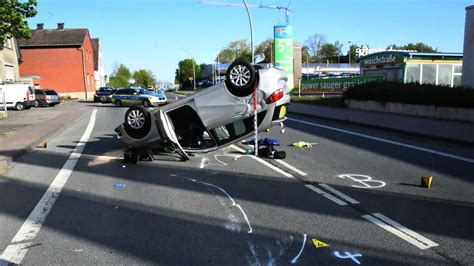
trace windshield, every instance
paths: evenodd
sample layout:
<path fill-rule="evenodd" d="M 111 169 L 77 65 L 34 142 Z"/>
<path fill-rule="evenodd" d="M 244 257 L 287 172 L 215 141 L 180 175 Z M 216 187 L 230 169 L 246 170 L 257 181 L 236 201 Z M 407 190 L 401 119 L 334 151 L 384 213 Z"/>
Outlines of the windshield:
<path fill-rule="evenodd" d="M 52 90 L 48 90 L 44 92 L 47 94 L 45 95 L 59 95 L 55 92 L 57 91 Z"/>
<path fill-rule="evenodd" d="M 109 92 L 113 90 L 113 88 L 111 87 L 102 87 L 97 91 L 102 92 Z"/>

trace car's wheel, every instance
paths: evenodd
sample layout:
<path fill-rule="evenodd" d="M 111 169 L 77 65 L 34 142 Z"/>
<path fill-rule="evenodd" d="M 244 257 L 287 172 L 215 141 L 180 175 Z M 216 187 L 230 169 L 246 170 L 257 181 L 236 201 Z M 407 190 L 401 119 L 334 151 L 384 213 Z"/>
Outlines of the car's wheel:
<path fill-rule="evenodd" d="M 148 99 L 144 99 L 146 100 L 143 100 L 143 106 L 146 108 L 150 107 L 151 105 L 149 100 Z"/>
<path fill-rule="evenodd" d="M 228 68 L 226 74 L 226 78 L 225 83 L 230 93 L 236 96 L 241 97 L 248 96 L 253 92 L 253 88 L 255 81 L 256 77 L 256 73 L 254 67 L 250 64 L 246 62 L 239 60 L 235 60 Z"/>
<path fill-rule="evenodd" d="M 120 107 L 122 107 L 122 103 L 121 100 L 116 100 L 115 102 L 115 106 Z"/>
<path fill-rule="evenodd" d="M 135 152 L 125 152 L 123 156 L 124 156 L 124 162 L 130 164 L 137 164 L 139 159 L 139 154 Z"/>
<path fill-rule="evenodd" d="M 40 103 L 39 100 L 35 100 L 34 103 L 34 107 L 36 108 L 40 107 Z"/>
<path fill-rule="evenodd" d="M 285 159 L 286 157 L 286 152 L 284 151 L 275 151 L 273 155 L 275 159 Z"/>
<path fill-rule="evenodd" d="M 141 106 L 133 106 L 126 112 L 125 117 L 124 128 L 127 134 L 131 137 L 136 139 L 140 139 L 146 136 L 149 132 L 151 128 L 151 119 L 149 111 L 145 107 Z"/>
<path fill-rule="evenodd" d="M 17 103 L 16 103 L 15 107 L 17 111 L 23 111 L 25 109 L 25 105 L 23 103 L 19 102 Z"/>

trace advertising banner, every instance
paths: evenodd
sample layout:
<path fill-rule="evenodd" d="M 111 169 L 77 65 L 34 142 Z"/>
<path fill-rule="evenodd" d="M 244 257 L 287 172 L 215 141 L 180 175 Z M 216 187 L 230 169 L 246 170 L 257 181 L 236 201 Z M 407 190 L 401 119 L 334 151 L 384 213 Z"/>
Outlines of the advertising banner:
<path fill-rule="evenodd" d="M 388 65 L 393 66 L 398 65 L 404 62 L 404 55 L 402 54 L 381 54 L 383 55 L 378 55 L 370 56 L 360 59 L 359 63 L 361 68 L 380 67 Z"/>
<path fill-rule="evenodd" d="M 365 77 L 353 77 L 341 78 L 321 79 L 301 80 L 301 94 L 316 93 L 341 93 L 345 90 L 355 85 L 369 82 L 374 81 L 380 81 L 384 80 L 384 76 L 369 76 Z"/>
<path fill-rule="evenodd" d="M 284 69 L 288 75 L 293 75 L 293 28 L 289 24 L 284 26 L 274 26 L 274 40 L 275 62 L 275 66 L 279 68 Z"/>

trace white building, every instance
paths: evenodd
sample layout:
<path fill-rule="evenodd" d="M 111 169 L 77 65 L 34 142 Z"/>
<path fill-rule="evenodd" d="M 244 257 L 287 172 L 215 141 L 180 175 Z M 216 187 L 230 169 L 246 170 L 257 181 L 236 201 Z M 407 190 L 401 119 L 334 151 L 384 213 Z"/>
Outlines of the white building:
<path fill-rule="evenodd" d="M 11 83 L 19 81 L 20 77 L 19 70 L 19 61 L 21 61 L 21 56 L 18 45 L 16 39 L 12 38 L 7 40 L 3 45 L 0 45 L 0 83 Z"/>
<path fill-rule="evenodd" d="M 105 86 L 107 82 L 103 64 L 103 59 L 100 45 L 99 38 L 91 38 L 93 50 L 94 58 L 94 77 L 95 81 L 96 89 L 98 89 Z"/>

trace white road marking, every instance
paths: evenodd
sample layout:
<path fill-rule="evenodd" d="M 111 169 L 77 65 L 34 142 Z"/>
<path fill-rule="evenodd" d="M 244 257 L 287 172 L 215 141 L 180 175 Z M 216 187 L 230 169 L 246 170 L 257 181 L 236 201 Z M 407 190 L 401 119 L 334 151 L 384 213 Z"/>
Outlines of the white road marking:
<path fill-rule="evenodd" d="M 464 157 L 455 155 L 426 148 L 416 146 L 399 142 L 381 138 L 367 135 L 350 131 L 332 127 L 322 125 L 297 119 L 288 118 L 288 120 L 298 122 L 309 125 L 322 128 L 340 132 L 365 138 L 378 141 L 395 145 L 399 146 L 429 153 L 445 157 L 462 161 L 474 164 L 474 159 Z"/>
<path fill-rule="evenodd" d="M 347 205 L 347 203 L 329 194 L 328 193 L 321 190 L 312 185 L 308 184 L 305 185 L 305 186 L 315 192 L 338 204 L 339 205 L 343 206 Z"/>
<path fill-rule="evenodd" d="M 96 118 L 97 110 L 93 110 L 87 127 L 76 147 L 45 193 L 29 216 L 0 257 L 0 261 L 5 261 L 6 263 L 21 264 L 28 250 L 28 247 L 32 245 L 35 238 L 39 232 L 47 216 L 51 210 L 72 173 L 78 161 L 93 130 Z"/>
<path fill-rule="evenodd" d="M 240 210 L 244 217 L 246 221 L 249 228 L 249 230 L 247 233 L 251 234 L 253 231 L 252 227 L 246 214 L 240 205 L 236 203 L 234 199 L 223 189 L 218 186 L 205 182 L 199 181 L 195 179 L 187 178 L 185 178 L 191 181 L 215 188 L 219 190 L 227 196 L 231 201 L 233 206 L 237 207 Z"/>
<path fill-rule="evenodd" d="M 408 235 L 414 238 L 430 247 L 440 246 L 438 244 L 425 237 L 406 227 L 402 225 L 379 213 L 373 213 L 372 215 L 378 218 L 388 224 L 394 227 Z"/>
<path fill-rule="evenodd" d="M 276 161 L 289 169 L 297 173 L 302 176 L 306 176 L 309 175 L 304 172 L 298 169 L 282 160 L 278 159 L 274 160 Z"/>
<path fill-rule="evenodd" d="M 378 213 L 373 213 L 374 216 L 370 215 L 363 215 L 362 217 L 382 228 L 391 233 L 399 237 L 413 245 L 423 250 L 432 247 L 439 245 L 430 240 L 425 238 L 418 234 L 401 225 L 390 219 Z M 406 229 L 419 236 L 423 239 L 428 241 L 425 243 L 405 233 L 402 229 L 406 231 Z M 384 222 L 376 218 L 373 216 L 383 217 Z M 388 224 L 388 221 L 393 224 L 393 226 Z"/>
<path fill-rule="evenodd" d="M 335 194 L 341 198 L 352 204 L 358 204 L 359 202 L 343 193 L 337 190 L 326 184 L 318 184 L 322 187 L 323 187 L 328 190 Z"/>
<path fill-rule="evenodd" d="M 302 246 L 300 251 L 295 258 L 292 258 L 294 259 L 290 262 L 293 264 L 295 264 L 298 260 L 302 253 L 304 249 L 307 238 L 307 234 L 304 234 L 304 238 Z"/>
<path fill-rule="evenodd" d="M 344 174 L 337 177 L 342 178 L 348 178 L 363 185 L 363 186 L 352 185 L 352 187 L 361 188 L 367 188 L 369 189 L 385 187 L 386 183 L 382 181 L 373 179 L 372 177 L 366 175 L 352 174 Z M 371 183 L 374 184 L 378 184 L 376 185 L 370 185 Z"/>

